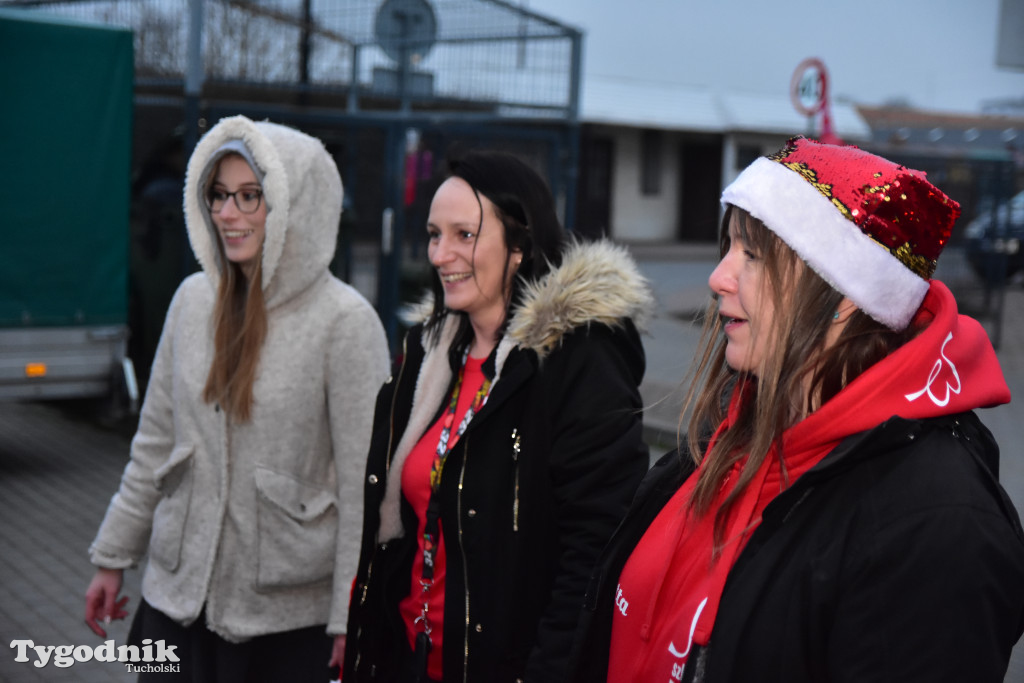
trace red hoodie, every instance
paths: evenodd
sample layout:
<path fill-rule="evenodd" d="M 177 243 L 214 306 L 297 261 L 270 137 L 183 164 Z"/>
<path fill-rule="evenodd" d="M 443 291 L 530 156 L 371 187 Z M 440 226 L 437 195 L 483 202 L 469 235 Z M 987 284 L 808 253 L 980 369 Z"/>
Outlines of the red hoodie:
<path fill-rule="evenodd" d="M 685 511 L 698 476 L 690 477 L 652 523 L 623 568 L 615 598 L 608 682 L 681 680 L 683 665 L 693 642 L 706 646 L 709 642 L 726 577 L 760 520 L 764 508 L 785 487 L 776 456 L 769 456 L 737 503 L 729 520 L 722 553 L 712 562 L 713 512 L 697 519 Z M 847 436 L 871 429 L 893 416 L 916 419 L 946 415 L 1009 402 L 1010 394 L 989 339 L 977 321 L 957 313 L 955 299 L 944 284 L 934 281 L 912 325 L 922 330 L 918 336 L 865 372 L 824 406 L 782 434 L 782 450 L 791 483 L 816 464 Z M 736 416 L 738 391 L 713 440 L 727 429 Z M 711 510 L 731 491 L 739 472 L 739 465 L 730 473 Z"/>

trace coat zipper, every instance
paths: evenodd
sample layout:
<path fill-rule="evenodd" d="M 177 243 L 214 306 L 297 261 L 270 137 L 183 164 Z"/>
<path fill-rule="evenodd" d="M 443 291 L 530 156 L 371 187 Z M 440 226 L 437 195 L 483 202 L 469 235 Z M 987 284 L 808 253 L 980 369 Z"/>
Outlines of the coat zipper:
<path fill-rule="evenodd" d="M 468 457 L 469 434 L 466 433 L 463 445 L 463 457 L 458 485 L 457 510 L 459 545 L 463 571 L 465 596 L 464 660 L 463 665 L 463 683 L 467 683 L 468 679 L 469 638 L 470 626 L 470 599 L 469 588 L 468 565 L 463 540 L 462 496 L 464 483 L 464 479 Z"/>
<path fill-rule="evenodd" d="M 521 450 L 520 441 L 521 436 L 518 432 L 517 428 L 514 428 L 511 435 L 513 442 L 512 448 L 513 452 L 512 456 L 514 464 L 514 491 L 513 514 L 513 531 L 518 532 L 519 494 L 519 464 L 518 459 Z"/>

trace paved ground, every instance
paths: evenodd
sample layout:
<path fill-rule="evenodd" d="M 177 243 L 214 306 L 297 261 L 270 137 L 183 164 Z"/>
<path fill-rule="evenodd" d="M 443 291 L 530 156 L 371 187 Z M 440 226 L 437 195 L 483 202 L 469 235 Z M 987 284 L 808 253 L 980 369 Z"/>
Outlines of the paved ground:
<path fill-rule="evenodd" d="M 101 682 L 135 680 L 118 664 L 97 662 L 77 663 L 68 668 L 36 668 L 30 663 L 17 663 L 10 642 L 17 639 L 32 639 L 37 645 L 100 645 L 100 641 L 82 622 L 84 591 L 93 572 L 85 554 L 127 459 L 130 428 L 102 426 L 78 409 L 44 404 L 0 403 L 0 549 L 0 682 L 61 681 Z M 649 369 L 642 390 L 647 407 L 648 435 L 657 452 L 671 446 L 681 400 L 680 387 L 700 331 L 689 320 L 706 300 L 706 279 L 713 265 L 713 254 L 707 250 L 662 248 L 636 251 L 643 268 L 654 284 L 660 308 L 645 340 Z M 982 415 L 1003 446 L 1001 479 L 1020 510 L 1024 510 L 1024 424 L 1019 404 L 986 411 Z M 1024 290 L 1018 284 L 1007 293 L 1000 358 L 1015 396 L 1024 398 Z M 1005 682 L 1024 683 L 1024 645 L 1018 645 Z M 126 590 L 134 604 L 138 596 L 139 571 L 126 572 Z M 108 636 L 120 644 L 125 641 L 127 623 L 113 623 Z"/>
<path fill-rule="evenodd" d="M 14 663 L 15 651 L 8 647 L 14 639 L 31 639 L 38 645 L 98 645 L 102 642 L 83 624 L 84 592 L 93 573 L 85 554 L 127 459 L 128 438 L 48 404 L 0 404 L 0 549 L 0 681 L 79 681 L 89 683 L 134 680 L 121 665 L 95 662 L 77 663 L 67 668 L 35 668 L 31 663 Z M 139 594 L 139 571 L 126 572 L 127 591 L 135 604 Z M 127 623 L 115 622 L 107 634 L 120 644 L 126 641 Z"/>

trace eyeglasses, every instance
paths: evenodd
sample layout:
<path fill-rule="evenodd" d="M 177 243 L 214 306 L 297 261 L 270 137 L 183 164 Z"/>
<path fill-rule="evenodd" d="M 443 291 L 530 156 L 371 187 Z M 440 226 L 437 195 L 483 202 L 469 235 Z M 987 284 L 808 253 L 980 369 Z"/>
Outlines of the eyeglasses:
<path fill-rule="evenodd" d="M 206 203 L 212 213 L 219 213 L 225 206 L 229 198 L 233 198 L 237 209 L 244 214 L 252 214 L 259 209 L 263 192 L 256 188 L 243 188 L 230 193 L 218 188 L 211 188 L 206 195 Z"/>

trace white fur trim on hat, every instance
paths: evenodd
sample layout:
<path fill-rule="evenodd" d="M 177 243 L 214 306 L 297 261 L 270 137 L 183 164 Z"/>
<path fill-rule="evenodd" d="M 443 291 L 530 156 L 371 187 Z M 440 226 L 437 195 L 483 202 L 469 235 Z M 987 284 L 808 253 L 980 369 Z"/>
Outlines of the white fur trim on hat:
<path fill-rule="evenodd" d="M 911 271 L 885 248 L 870 238 L 852 221 L 843 216 L 831 201 L 800 175 L 780 163 L 760 157 L 742 172 L 723 192 L 721 201 L 743 209 L 761 221 L 798 254 L 814 271 L 871 317 L 894 330 L 905 329 L 921 304 L 930 284 Z"/>

